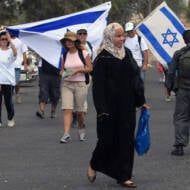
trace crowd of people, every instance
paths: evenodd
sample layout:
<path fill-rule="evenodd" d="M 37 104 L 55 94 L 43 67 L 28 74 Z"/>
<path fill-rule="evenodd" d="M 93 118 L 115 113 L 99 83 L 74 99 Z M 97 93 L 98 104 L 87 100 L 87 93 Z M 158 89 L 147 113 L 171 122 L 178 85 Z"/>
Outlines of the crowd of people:
<path fill-rule="evenodd" d="M 103 40 L 97 52 L 94 52 L 92 44 L 87 41 L 88 30 L 83 28 L 79 28 L 76 33 L 70 31 L 65 33 L 60 42 L 63 48 L 62 55 L 62 61 L 60 69 L 54 67 L 43 58 L 39 59 L 41 62 L 39 73 L 39 108 L 36 112 L 36 116 L 43 120 L 46 117 L 45 110 L 47 102 L 51 104 L 51 108 L 49 116 L 53 119 L 56 119 L 57 106 L 61 97 L 61 108 L 63 111 L 63 135 L 60 140 L 60 143 L 66 144 L 71 141 L 71 126 L 76 123 L 78 130 L 79 140 L 83 141 L 87 140 L 85 120 L 88 109 L 87 96 L 90 84 L 92 84 L 92 91 L 93 99 L 96 111 L 97 125 L 97 143 L 93 152 L 87 168 L 87 175 L 88 179 L 92 184 L 96 179 L 97 171 L 115 179 L 117 183 L 126 188 L 136 188 L 137 186 L 132 179 L 132 175 L 134 160 L 134 150 L 136 119 L 136 108 L 150 109 L 151 108 L 147 105 L 144 91 L 145 75 L 149 61 L 149 51 L 144 39 L 138 35 L 135 29 L 135 24 L 131 22 L 127 22 L 124 28 L 118 23 L 111 23 L 106 26 L 103 35 Z M 171 92 L 174 88 L 177 75 L 177 89 L 175 86 L 176 102 L 174 117 L 175 135 L 174 151 L 172 149 L 171 155 L 180 156 L 184 155 L 184 147 L 188 145 L 189 140 L 190 98 L 189 58 L 190 31 L 188 30 L 183 33 L 184 42 L 188 45 L 175 53 L 165 79 L 165 87 L 169 96 Z M 12 80 L 7 80 L 7 76 L 1 73 L 0 84 L 0 126 L 2 126 L 1 116 L 2 104 L 2 98 L 4 95 L 5 105 L 7 110 L 8 126 L 11 127 L 15 126 L 14 113 L 14 105 L 13 96 L 15 92 L 16 102 L 21 103 L 19 92 L 20 68 L 23 63 L 27 71 L 27 62 L 26 55 L 27 47 L 17 38 L 12 34 L 6 31 L 0 32 L 0 60 L 1 68 L 10 71 L 13 77 Z"/>

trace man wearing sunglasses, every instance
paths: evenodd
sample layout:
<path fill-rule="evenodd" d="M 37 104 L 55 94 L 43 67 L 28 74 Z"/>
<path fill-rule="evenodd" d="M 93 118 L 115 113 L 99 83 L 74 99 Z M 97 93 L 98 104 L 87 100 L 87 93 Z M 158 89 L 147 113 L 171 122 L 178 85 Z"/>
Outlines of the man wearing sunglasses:
<path fill-rule="evenodd" d="M 80 29 L 77 31 L 77 35 L 78 41 L 79 39 L 81 43 L 84 48 L 88 50 L 86 51 L 88 51 L 91 58 L 92 60 L 94 56 L 93 53 L 93 49 L 92 44 L 88 41 L 87 40 L 88 34 L 86 29 Z"/>
<path fill-rule="evenodd" d="M 137 35 L 136 30 L 135 32 L 135 27 L 134 23 L 130 22 L 127 22 L 125 26 L 126 35 L 125 46 L 126 47 L 132 51 L 133 56 L 141 70 L 141 77 L 144 81 L 145 77 L 145 71 L 147 70 L 148 60 L 148 48 L 143 38 Z"/>

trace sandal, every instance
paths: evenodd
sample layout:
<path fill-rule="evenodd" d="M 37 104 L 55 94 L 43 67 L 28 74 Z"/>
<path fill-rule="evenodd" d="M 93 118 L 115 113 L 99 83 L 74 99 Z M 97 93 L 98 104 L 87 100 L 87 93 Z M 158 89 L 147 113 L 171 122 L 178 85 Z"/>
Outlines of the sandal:
<path fill-rule="evenodd" d="M 135 183 L 129 180 L 126 181 L 119 184 L 121 185 L 121 186 L 129 188 L 136 188 L 137 186 Z"/>
<path fill-rule="evenodd" d="M 93 183 L 95 181 L 96 177 L 96 171 L 95 171 L 90 167 L 92 166 L 89 166 L 87 172 L 87 177 L 90 183 Z M 91 174 L 94 173 L 94 175 Z"/>

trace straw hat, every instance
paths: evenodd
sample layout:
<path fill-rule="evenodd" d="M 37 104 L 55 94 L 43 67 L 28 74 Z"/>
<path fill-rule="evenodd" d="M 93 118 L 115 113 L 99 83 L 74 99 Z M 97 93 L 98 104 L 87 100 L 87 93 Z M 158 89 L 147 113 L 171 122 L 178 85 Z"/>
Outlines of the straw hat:
<path fill-rule="evenodd" d="M 70 31 L 66 33 L 65 33 L 64 37 L 60 40 L 62 44 L 63 42 L 64 44 L 65 40 L 77 41 L 75 40 L 77 40 L 77 36 L 76 33 Z"/>

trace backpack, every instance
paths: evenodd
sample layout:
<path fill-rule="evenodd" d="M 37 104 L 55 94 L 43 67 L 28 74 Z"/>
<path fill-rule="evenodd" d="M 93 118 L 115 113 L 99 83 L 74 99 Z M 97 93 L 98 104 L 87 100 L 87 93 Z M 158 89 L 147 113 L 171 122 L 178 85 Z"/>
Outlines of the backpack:
<path fill-rule="evenodd" d="M 85 58 L 84 59 L 83 53 L 81 49 L 79 49 L 78 52 L 79 57 L 84 65 L 86 65 Z M 85 73 L 85 83 L 88 84 L 89 84 L 89 80 L 90 82 L 89 77 L 89 73 Z M 63 56 L 65 62 L 66 59 L 67 53 L 68 52 L 65 52 Z"/>
<path fill-rule="evenodd" d="M 91 51 L 93 52 L 93 48 L 90 42 L 88 40 L 87 43 Z"/>
<path fill-rule="evenodd" d="M 141 36 L 138 35 L 138 41 L 140 48 L 142 56 L 142 63 L 144 60 L 144 54 L 142 50 L 141 43 Z"/>
<path fill-rule="evenodd" d="M 183 61 L 187 62 L 188 58 L 189 59 L 188 63 L 190 63 L 190 55 L 186 55 L 186 52 L 187 54 L 189 50 L 190 52 L 190 47 L 186 47 L 181 50 L 176 52 L 174 56 L 176 56 L 176 72 L 174 76 L 174 77 L 169 74 L 168 74 L 166 82 L 166 86 L 170 92 L 171 91 L 177 92 L 179 88 L 179 80 L 180 82 L 179 72 L 181 72 L 180 70 L 180 66 L 179 62 Z M 185 70 L 185 74 L 190 70 L 186 69 L 183 69 L 184 72 Z M 189 73 L 186 75 L 189 76 Z M 184 59 L 185 58 L 187 59 Z"/>
<path fill-rule="evenodd" d="M 91 51 L 91 61 L 93 58 L 93 48 L 90 42 L 88 41 L 87 40 L 87 44 Z"/>

